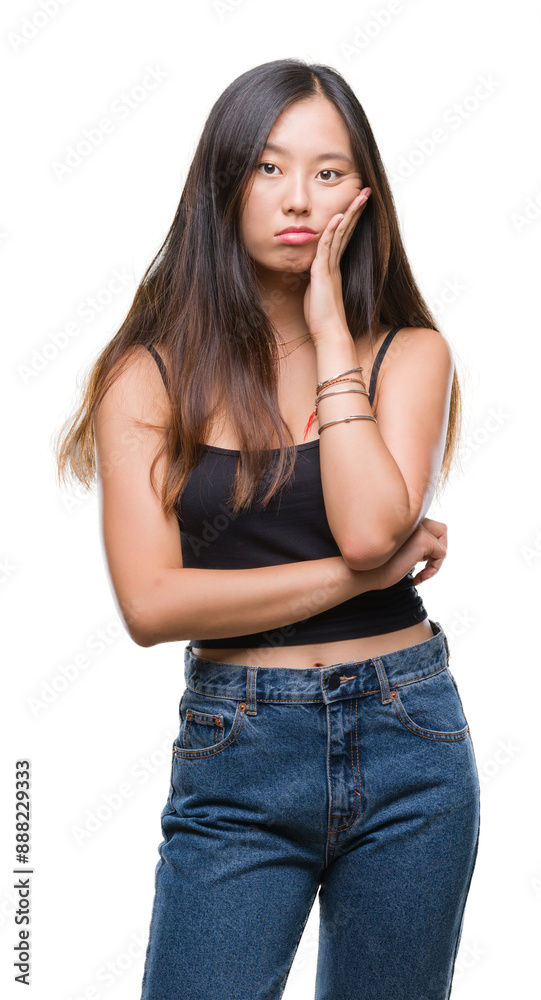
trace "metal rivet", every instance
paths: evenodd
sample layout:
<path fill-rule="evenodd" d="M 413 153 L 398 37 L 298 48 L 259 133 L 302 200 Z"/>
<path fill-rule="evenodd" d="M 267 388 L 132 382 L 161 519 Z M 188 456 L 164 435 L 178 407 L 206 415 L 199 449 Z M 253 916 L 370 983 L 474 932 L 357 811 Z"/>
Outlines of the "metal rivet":
<path fill-rule="evenodd" d="M 239 709 L 243 710 L 243 712 L 246 708 L 246 703 L 242 702 L 239 705 Z"/>

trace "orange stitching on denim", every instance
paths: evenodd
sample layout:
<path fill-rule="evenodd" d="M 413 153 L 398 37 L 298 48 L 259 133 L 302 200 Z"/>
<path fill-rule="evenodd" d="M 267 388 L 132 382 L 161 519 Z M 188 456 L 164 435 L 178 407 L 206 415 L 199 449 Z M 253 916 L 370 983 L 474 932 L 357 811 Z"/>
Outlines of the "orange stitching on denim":
<path fill-rule="evenodd" d="M 423 675 L 414 677 L 409 680 L 403 681 L 398 681 L 393 684 L 393 687 L 403 686 L 419 682 L 435 675 L 446 670 L 447 666 L 445 665 L 440 667 L 436 670 L 428 674 L 423 674 Z"/>
<path fill-rule="evenodd" d="M 357 761 L 359 784 L 359 790 L 355 786 L 354 794 L 358 796 L 357 808 L 352 810 L 347 822 L 343 825 L 333 828 L 333 832 L 341 832 L 350 828 L 355 821 L 359 813 L 361 801 L 359 755 L 357 726 L 358 702 L 355 698 L 355 738 L 357 750 Z M 355 773 L 354 757 L 352 716 L 353 698 L 350 701 L 350 727 L 351 755 L 355 784 L 357 787 L 357 777 Z"/>
<path fill-rule="evenodd" d="M 327 764 L 329 781 L 330 795 L 329 806 L 330 814 L 332 817 L 333 797 L 332 776 L 331 772 L 330 763 L 330 748 L 327 754 Z M 329 745 L 332 749 L 332 715 L 329 711 Z"/>
<path fill-rule="evenodd" d="M 397 700 L 397 692 L 393 691 L 391 694 L 393 706 L 400 722 L 410 731 L 417 735 L 434 741 L 457 742 L 465 738 L 470 730 L 469 725 L 455 732 L 429 730 L 419 726 L 412 720 L 409 717 L 402 705 L 398 705 Z"/>
<path fill-rule="evenodd" d="M 188 749 L 187 742 L 187 737 L 193 723 L 204 725 L 214 725 L 213 739 L 215 744 L 219 742 L 220 734 L 220 729 L 223 728 L 223 719 L 221 714 L 212 716 L 208 713 L 202 713 L 191 709 L 187 709 L 186 716 L 186 724 L 184 729 L 182 742 L 183 748 Z"/>
<path fill-rule="evenodd" d="M 258 701 L 265 704 L 289 705 L 304 704 L 325 704 L 324 698 L 295 699 L 286 699 L 270 698 L 272 699 L 259 698 Z M 237 696 L 222 694 L 216 694 L 192 687 L 187 683 L 186 689 L 207 698 L 223 699 L 230 700 L 236 700 L 242 696 Z M 379 693 L 380 688 L 375 689 L 364 689 L 356 694 L 357 697 Z"/>
<path fill-rule="evenodd" d="M 275 704 L 279 705 L 296 704 L 324 704 L 323 698 L 295 699 L 279 699 L 275 698 L 269 699 L 261 698 L 257 700 L 265 704 Z M 208 698 L 235 700 L 239 697 L 221 693 L 215 694 L 193 687 L 187 683 L 186 689 Z M 428 674 L 424 674 L 420 676 L 416 676 L 406 681 L 397 681 L 392 685 L 396 687 L 418 682 L 434 675 L 446 669 L 446 664 Z M 382 693 L 379 686 L 375 689 L 363 689 L 356 693 L 356 697 L 360 697 Z"/>
<path fill-rule="evenodd" d="M 338 833 L 350 828 L 358 816 L 361 802 L 361 792 L 355 788 L 353 795 L 357 796 L 357 801 L 358 803 L 356 809 L 352 810 L 352 814 L 348 817 L 349 821 L 347 824 L 339 827 L 328 827 L 327 832 L 330 833 Z M 339 818 L 339 816 L 334 816 L 330 818 Z"/>
<path fill-rule="evenodd" d="M 190 748 L 173 746 L 173 752 L 175 756 L 181 759 L 204 759 L 224 750 L 236 739 L 242 730 L 245 717 L 246 703 L 241 701 L 238 707 L 237 712 L 232 729 L 228 736 L 214 748 L 206 748 L 202 750 L 197 750 Z"/>
<path fill-rule="evenodd" d="M 333 806 L 333 787 L 330 763 L 330 751 L 328 748 L 326 755 L 326 765 L 329 790 L 329 814 L 332 821 L 333 818 L 332 810 Z M 332 748 L 332 714 L 329 710 L 328 715 L 329 723 L 329 738 L 328 743 Z M 327 831 L 327 838 L 325 848 L 325 855 L 327 855 L 329 847 L 329 834 L 333 827 L 328 826 Z M 326 706 L 326 710 L 330 708 L 330 706 Z"/>
<path fill-rule="evenodd" d="M 380 697 L 384 705 L 388 702 L 389 681 L 380 657 L 376 656 L 372 658 L 372 660 L 377 674 L 380 687 Z"/>
<path fill-rule="evenodd" d="M 278 699 L 268 699 L 260 698 L 259 701 L 266 704 L 324 704 L 323 698 L 297 699 L 284 700 Z M 236 696 L 229 694 L 220 693 L 216 694 L 193 687 L 187 683 L 186 689 L 201 695 L 206 698 L 210 698 L 232 700 L 237 700 L 246 696 Z"/>
<path fill-rule="evenodd" d="M 256 689 L 256 678 L 257 668 L 253 669 L 249 667 L 248 690 L 248 695 L 250 704 L 253 704 L 254 698 L 254 693 Z M 249 712 L 253 713 L 253 707 Z"/>

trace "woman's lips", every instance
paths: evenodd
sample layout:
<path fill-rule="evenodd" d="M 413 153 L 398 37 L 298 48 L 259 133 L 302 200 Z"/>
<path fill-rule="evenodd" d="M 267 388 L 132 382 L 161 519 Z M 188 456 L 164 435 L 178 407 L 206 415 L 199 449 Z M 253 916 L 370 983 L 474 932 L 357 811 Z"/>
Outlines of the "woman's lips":
<path fill-rule="evenodd" d="M 302 244 L 311 241 L 319 239 L 319 234 L 315 233 L 297 232 L 288 232 L 290 233 L 278 234 L 275 238 L 279 241 L 293 245 Z"/>

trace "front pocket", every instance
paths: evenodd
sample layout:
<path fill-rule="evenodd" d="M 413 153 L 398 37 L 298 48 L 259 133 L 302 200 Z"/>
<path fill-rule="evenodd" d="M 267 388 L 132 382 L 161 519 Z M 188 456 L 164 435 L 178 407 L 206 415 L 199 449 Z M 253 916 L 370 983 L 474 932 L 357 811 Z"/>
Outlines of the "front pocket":
<path fill-rule="evenodd" d="M 396 714 L 403 726 L 413 733 L 428 740 L 445 741 L 460 741 L 468 735 L 469 727 L 455 681 L 447 666 L 430 675 L 404 684 L 397 684 L 391 691 L 392 703 Z"/>
<path fill-rule="evenodd" d="M 212 714 L 194 711 L 189 708 L 186 712 L 185 723 L 182 729 L 182 747 L 187 748 L 205 748 L 218 743 L 223 739 L 224 722 L 222 713 Z"/>
<path fill-rule="evenodd" d="M 222 752 L 234 742 L 240 734 L 245 717 L 246 703 L 226 698 L 216 698 L 215 711 L 208 711 L 213 707 L 211 698 L 188 689 L 184 693 L 181 703 L 183 714 L 179 732 L 172 746 L 174 758 L 195 759 L 209 757 Z"/>

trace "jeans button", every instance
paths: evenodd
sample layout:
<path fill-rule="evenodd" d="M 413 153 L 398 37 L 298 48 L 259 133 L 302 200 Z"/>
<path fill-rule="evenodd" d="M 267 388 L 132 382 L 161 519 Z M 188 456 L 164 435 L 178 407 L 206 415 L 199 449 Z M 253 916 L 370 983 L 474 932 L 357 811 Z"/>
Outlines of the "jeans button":
<path fill-rule="evenodd" d="M 329 676 L 328 683 L 328 688 L 333 691 L 338 689 L 340 686 L 340 681 L 338 673 L 335 673 Z"/>

